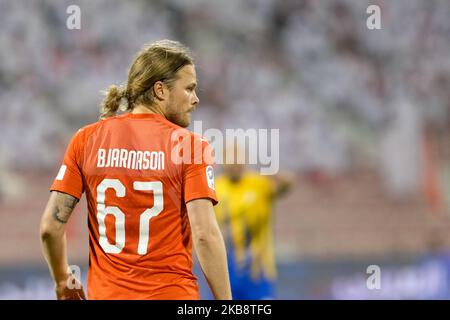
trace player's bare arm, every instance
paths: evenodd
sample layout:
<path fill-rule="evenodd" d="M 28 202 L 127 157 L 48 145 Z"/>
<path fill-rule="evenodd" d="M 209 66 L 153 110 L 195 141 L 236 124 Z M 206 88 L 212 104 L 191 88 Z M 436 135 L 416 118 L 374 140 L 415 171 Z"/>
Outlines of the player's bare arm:
<path fill-rule="evenodd" d="M 40 228 L 41 243 L 43 252 L 53 279 L 55 283 L 55 288 L 57 299 L 85 299 L 84 291 L 81 285 L 76 279 L 72 279 L 71 275 L 68 271 L 68 265 L 66 249 L 66 244 L 65 227 L 78 201 L 78 199 L 70 195 L 60 192 L 52 191 L 48 202 L 41 219 Z"/>
<path fill-rule="evenodd" d="M 221 232 L 218 225 L 211 201 L 208 199 L 196 199 L 187 203 L 187 209 L 193 237 L 193 241 L 195 250 L 203 272 L 210 288 L 215 298 L 219 300 L 229 300 L 232 298 L 230 285 L 225 245 Z"/>

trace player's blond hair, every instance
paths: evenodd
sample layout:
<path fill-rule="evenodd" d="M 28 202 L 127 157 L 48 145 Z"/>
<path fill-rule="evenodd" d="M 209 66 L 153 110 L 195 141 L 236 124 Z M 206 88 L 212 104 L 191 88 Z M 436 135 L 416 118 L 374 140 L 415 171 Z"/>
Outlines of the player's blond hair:
<path fill-rule="evenodd" d="M 176 41 L 168 40 L 160 40 L 145 46 L 138 52 L 129 70 L 127 84 L 119 87 L 115 85 L 110 86 L 105 93 L 105 97 L 101 104 L 100 119 L 104 119 L 115 115 L 121 106 L 122 111 L 131 111 L 135 105 L 140 104 L 150 106 L 154 103 L 153 86 L 157 81 L 162 81 L 171 87 L 172 82 L 176 80 L 176 72 L 186 65 L 193 65 L 193 59 L 188 48 Z"/>

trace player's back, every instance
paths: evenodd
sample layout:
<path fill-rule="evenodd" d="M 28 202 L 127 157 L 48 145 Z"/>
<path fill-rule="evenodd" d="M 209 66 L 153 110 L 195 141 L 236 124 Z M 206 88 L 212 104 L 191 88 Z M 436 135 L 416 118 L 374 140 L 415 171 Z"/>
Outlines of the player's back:
<path fill-rule="evenodd" d="M 106 283 L 110 283 L 112 287 L 127 287 L 134 291 L 133 298 L 138 291 L 145 295 L 153 291 L 159 294 L 172 291 L 169 286 L 183 285 L 187 292 L 179 294 L 190 297 L 196 290 L 196 281 L 191 272 L 192 263 L 190 233 L 185 208 L 181 208 L 182 168 L 170 162 L 171 150 L 171 134 L 177 127 L 158 115 L 138 115 L 128 114 L 107 120 L 94 131 L 87 145 L 88 152 L 85 159 L 85 175 L 89 203 L 97 205 L 97 210 L 90 210 L 89 219 L 90 240 L 92 251 L 90 256 L 91 272 L 100 272 L 94 276 L 90 274 L 89 290 L 100 293 L 101 298 L 110 292 L 116 295 L 124 290 L 108 290 Z"/>
<path fill-rule="evenodd" d="M 204 163 L 187 165 L 173 160 L 174 150 L 178 141 L 172 138 L 177 136 L 194 137 L 192 133 L 173 124 L 160 115 L 152 114 L 134 114 L 128 113 L 101 121 L 83 128 L 74 137 L 66 154 L 65 163 L 71 148 L 75 164 L 80 170 L 88 204 L 88 216 L 90 255 L 88 278 L 88 294 L 90 299 L 198 299 L 197 281 L 192 272 L 192 250 L 191 233 L 185 203 L 196 196 L 209 197 L 216 202 L 214 190 L 204 190 L 196 179 L 205 178 L 208 166 Z M 71 187 L 59 187 L 57 178 L 52 189 L 67 192 Z M 67 170 L 69 175 L 73 174 L 73 170 Z"/>

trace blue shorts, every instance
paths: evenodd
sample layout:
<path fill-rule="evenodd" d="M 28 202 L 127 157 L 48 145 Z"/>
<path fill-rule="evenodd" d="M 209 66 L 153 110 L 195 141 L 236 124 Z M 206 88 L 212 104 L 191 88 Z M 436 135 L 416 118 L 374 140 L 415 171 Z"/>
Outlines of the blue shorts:
<path fill-rule="evenodd" d="M 275 280 L 264 278 L 256 279 L 252 279 L 249 270 L 248 272 L 249 267 L 244 269 L 244 270 L 236 268 L 232 254 L 228 258 L 229 274 L 233 300 L 266 300 L 275 299 Z M 194 270 L 197 275 L 199 275 L 198 279 L 200 286 L 200 298 L 208 300 L 213 299 L 212 293 L 202 275 L 200 266 L 196 262 Z"/>
<path fill-rule="evenodd" d="M 251 276 L 250 265 L 248 262 L 246 267 L 242 268 L 237 268 L 232 255 L 228 255 L 228 261 L 230 281 L 233 299 L 238 300 L 269 300 L 274 298 L 275 281 L 264 277 L 253 279 Z"/>
<path fill-rule="evenodd" d="M 230 273 L 230 279 L 232 294 L 234 300 L 267 300 L 274 299 L 274 282 L 275 281 L 263 278 L 257 279 L 252 279 L 250 275 L 245 273 Z"/>

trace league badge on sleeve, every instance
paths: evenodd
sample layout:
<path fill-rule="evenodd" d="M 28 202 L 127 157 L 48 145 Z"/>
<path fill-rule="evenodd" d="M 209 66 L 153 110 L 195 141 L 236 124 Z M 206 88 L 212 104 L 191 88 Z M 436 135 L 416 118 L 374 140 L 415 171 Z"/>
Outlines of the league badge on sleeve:
<path fill-rule="evenodd" d="M 214 174 L 213 167 L 209 165 L 209 166 L 206 167 L 206 172 L 208 187 L 212 189 L 213 190 L 215 190 L 214 181 Z"/>

